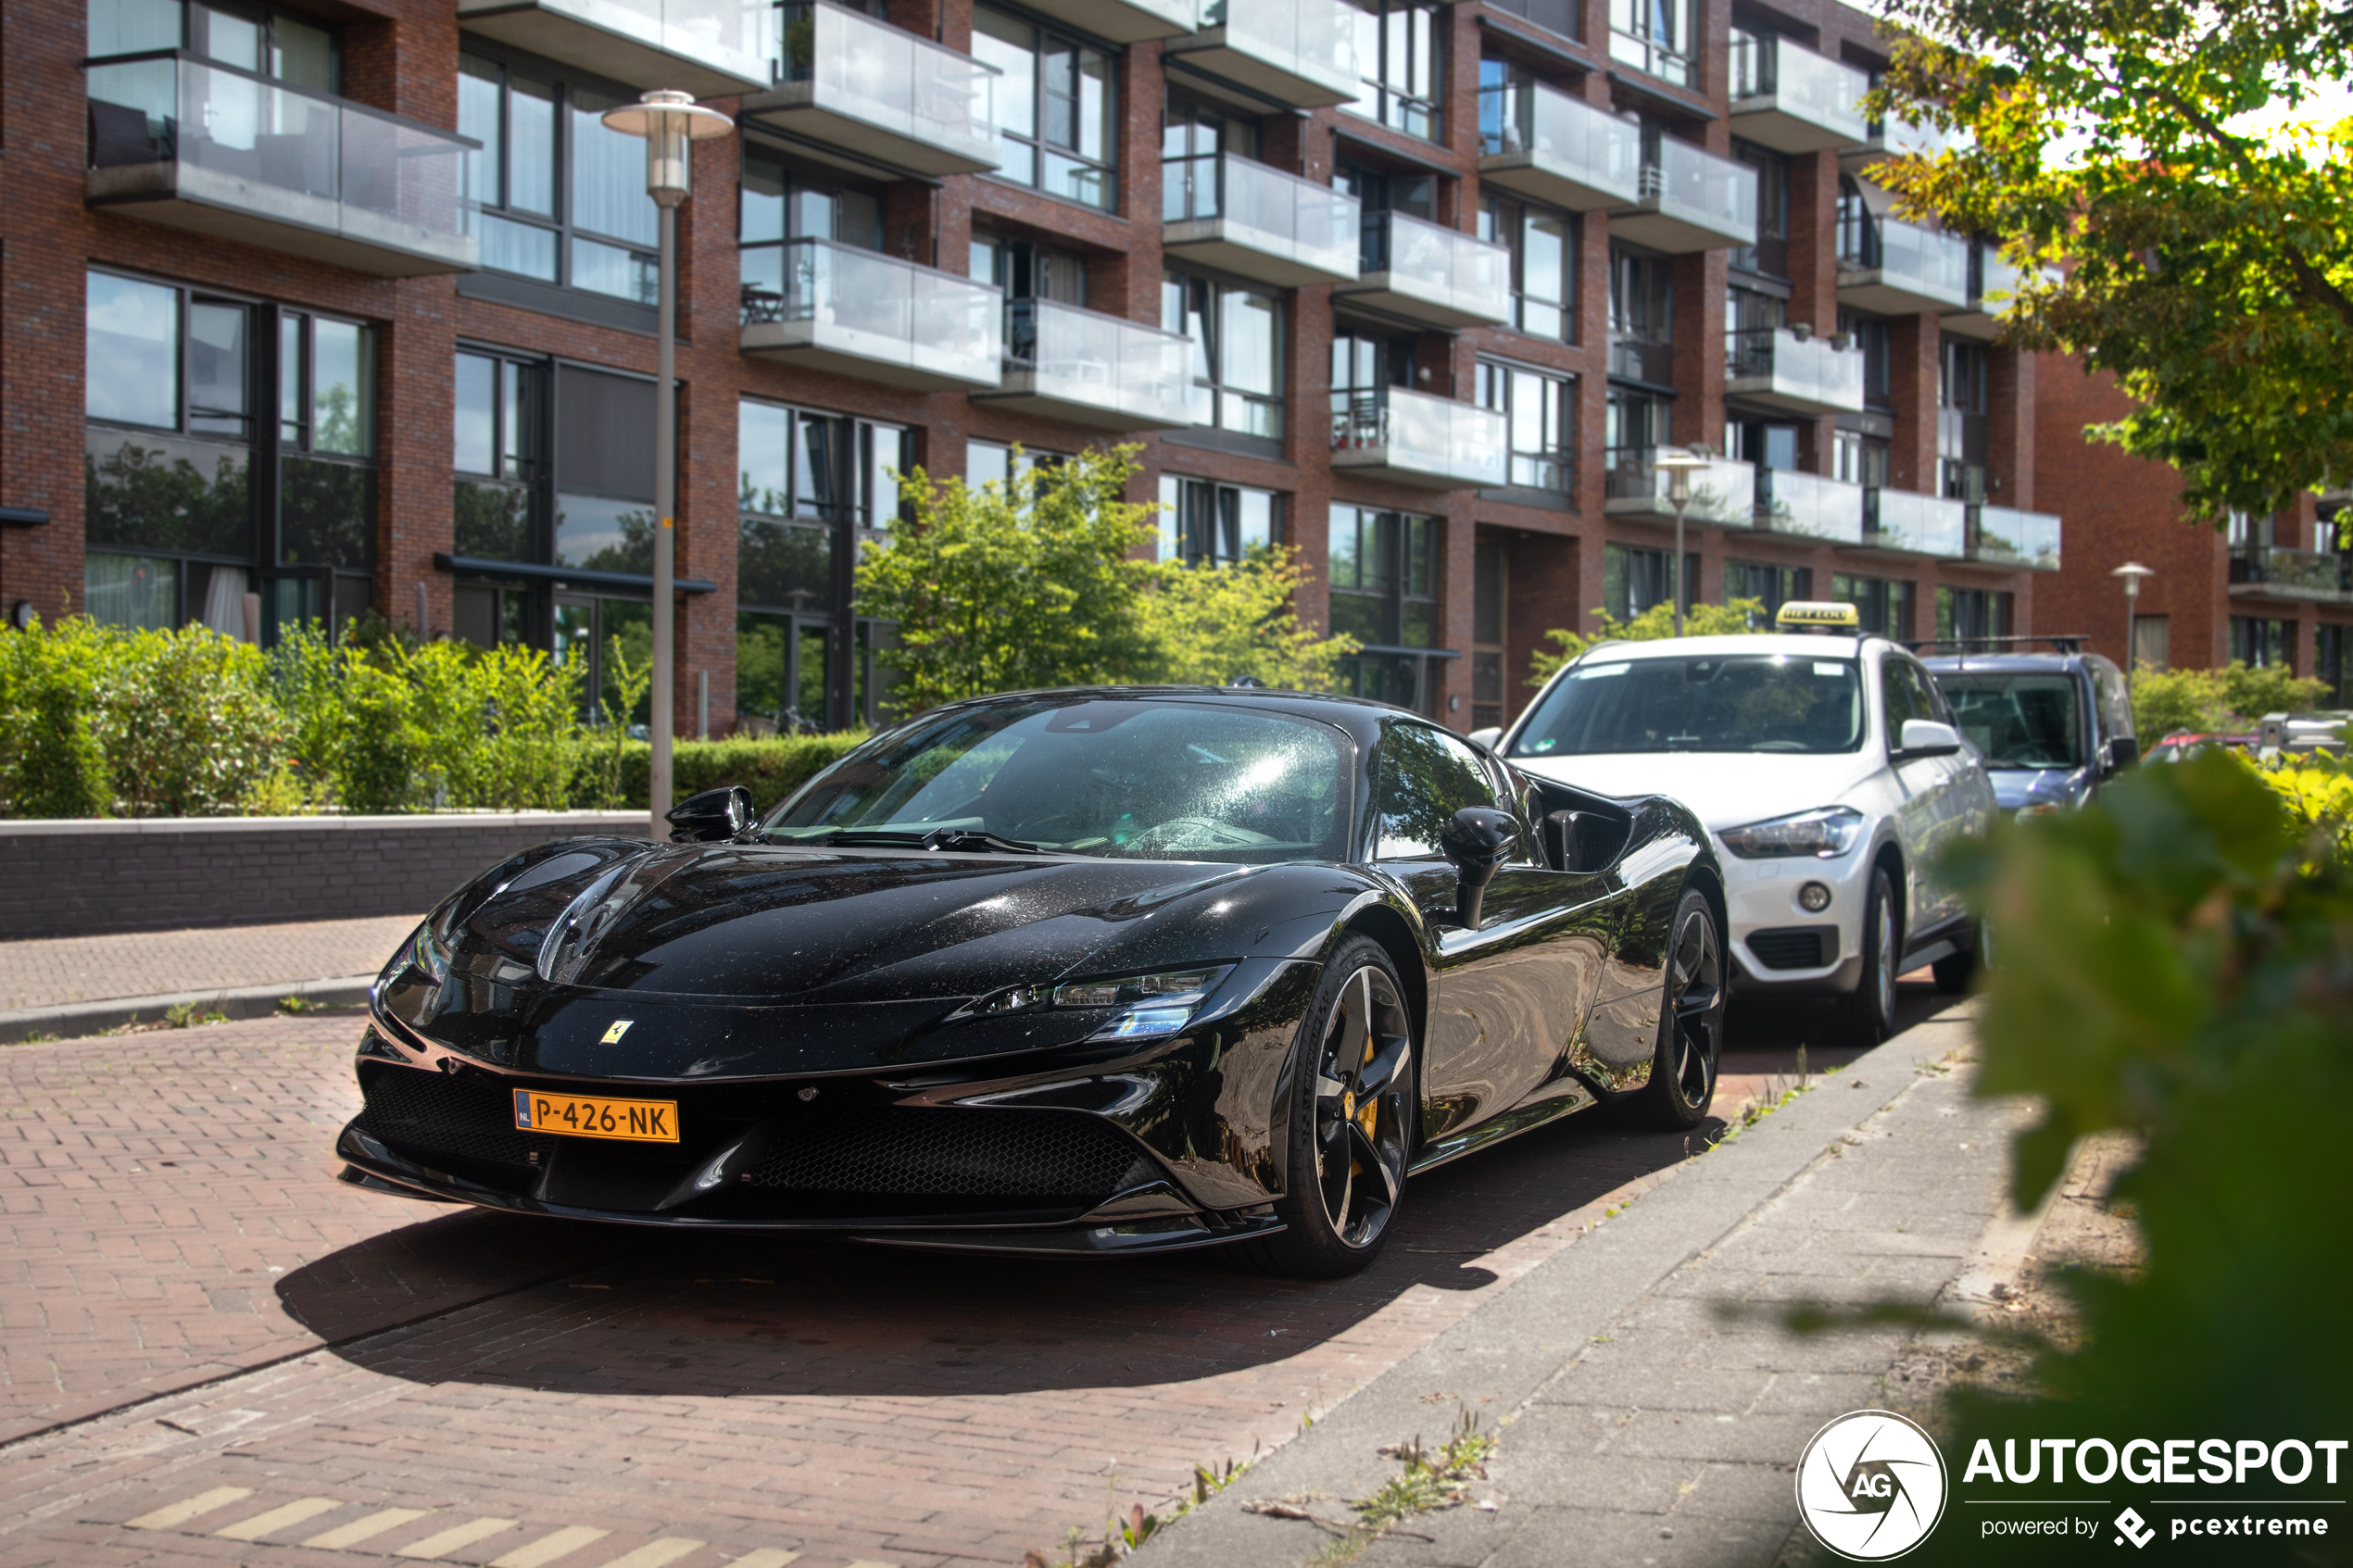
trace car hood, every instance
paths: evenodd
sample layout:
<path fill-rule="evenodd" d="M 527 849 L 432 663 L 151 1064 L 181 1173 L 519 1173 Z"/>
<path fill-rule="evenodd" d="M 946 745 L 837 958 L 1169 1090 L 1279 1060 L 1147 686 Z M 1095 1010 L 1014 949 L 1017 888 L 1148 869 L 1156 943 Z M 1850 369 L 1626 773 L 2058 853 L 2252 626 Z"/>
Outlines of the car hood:
<path fill-rule="evenodd" d="M 2090 770 L 2001 768 L 1990 770 L 1989 774 L 1999 808 L 2009 812 L 2029 805 L 2060 807 L 2081 805 L 2088 797 L 2091 785 Z"/>
<path fill-rule="evenodd" d="M 1881 766 L 1874 751 L 1824 755 L 1682 752 L 1562 756 L 1513 756 L 1508 761 L 1529 773 L 1609 797 L 1661 794 L 1681 801 L 1713 832 L 1835 803 Z"/>

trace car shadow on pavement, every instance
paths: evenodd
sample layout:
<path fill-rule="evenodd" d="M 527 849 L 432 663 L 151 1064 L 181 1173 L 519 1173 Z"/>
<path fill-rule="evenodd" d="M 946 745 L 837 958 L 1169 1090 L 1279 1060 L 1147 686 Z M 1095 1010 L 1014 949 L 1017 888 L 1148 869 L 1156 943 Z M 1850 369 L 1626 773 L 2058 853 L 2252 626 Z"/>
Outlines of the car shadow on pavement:
<path fill-rule="evenodd" d="M 1682 1135 L 1631 1131 L 1596 1109 L 1416 1178 L 1384 1256 L 1363 1274 L 1330 1283 L 1280 1280 L 1237 1270 L 1215 1249 L 1144 1258 L 1063 1261 L 911 1251 L 820 1236 L 697 1235 L 475 1212 L 445 1213 L 348 1248 L 283 1277 L 277 1290 L 286 1309 L 355 1364 L 405 1380 L 613 1396 L 937 1396 L 1180 1383 L 1324 1351 L 1356 1382 L 1432 1331 L 1367 1323 L 1416 1288 L 1459 1296 L 1493 1289 L 1500 1276 L 1479 1261 L 1630 1182 L 1676 1165 L 1725 1135 L 1720 1115 Z M 1831 1048 L 1827 1010 L 1753 1006 L 1734 1009 L 1719 1111 L 1735 1116 L 1748 1096 L 1770 1100 L 1797 1080 L 1799 1046 L 1816 1074 L 1857 1054 Z M 427 1273 L 454 1289 L 472 1269 L 483 1287 L 455 1308 L 415 1297 L 409 1282 Z M 1898 1024 L 1906 1028 L 1953 1001 L 1926 986 L 1905 986 Z M 335 1336 L 334 1324 L 370 1325 L 355 1338 Z"/>

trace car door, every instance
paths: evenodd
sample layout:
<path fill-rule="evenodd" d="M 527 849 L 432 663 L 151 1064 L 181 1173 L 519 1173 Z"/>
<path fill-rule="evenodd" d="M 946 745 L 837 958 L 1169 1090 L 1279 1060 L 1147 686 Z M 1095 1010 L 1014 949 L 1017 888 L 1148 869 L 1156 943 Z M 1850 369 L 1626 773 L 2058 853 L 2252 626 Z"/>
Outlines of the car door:
<path fill-rule="evenodd" d="M 1432 725 L 1402 719 L 1385 721 L 1376 764 L 1378 868 L 1401 883 L 1433 931 L 1435 974 L 1422 1076 L 1428 1140 L 1461 1132 L 1518 1103 L 1555 1076 L 1591 1002 L 1604 946 L 1578 927 L 1573 910 L 1600 892 L 1600 880 L 1550 870 L 1534 858 L 1523 803 L 1498 786 L 1498 774 L 1460 738 Z M 1456 811 L 1474 805 L 1510 811 L 1522 823 L 1519 843 L 1486 889 L 1478 931 L 1440 922 L 1457 904 L 1457 874 L 1439 847 L 1439 833 Z"/>
<path fill-rule="evenodd" d="M 1890 650 L 1881 659 L 1880 678 L 1886 752 L 1897 789 L 1896 822 L 1910 886 L 1905 893 L 1904 928 L 1906 935 L 1936 925 L 1946 916 L 1948 897 L 1933 874 L 1934 858 L 1950 833 L 1954 775 L 1951 758 L 1906 755 L 1900 746 L 1904 724 L 1911 719 L 1936 721 L 1937 710 L 1925 671 L 1906 656 Z"/>

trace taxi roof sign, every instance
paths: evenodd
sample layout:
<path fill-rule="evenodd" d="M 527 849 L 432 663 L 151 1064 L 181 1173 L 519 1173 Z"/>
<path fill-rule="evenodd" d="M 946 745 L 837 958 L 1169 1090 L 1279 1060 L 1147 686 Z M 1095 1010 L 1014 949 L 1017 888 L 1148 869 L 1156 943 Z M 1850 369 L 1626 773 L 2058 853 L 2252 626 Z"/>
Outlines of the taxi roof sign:
<path fill-rule="evenodd" d="M 1792 601 L 1781 605 L 1776 616 L 1776 626 L 1792 630 L 1815 630 L 1859 633 L 1859 612 L 1853 603 L 1831 601 Z"/>

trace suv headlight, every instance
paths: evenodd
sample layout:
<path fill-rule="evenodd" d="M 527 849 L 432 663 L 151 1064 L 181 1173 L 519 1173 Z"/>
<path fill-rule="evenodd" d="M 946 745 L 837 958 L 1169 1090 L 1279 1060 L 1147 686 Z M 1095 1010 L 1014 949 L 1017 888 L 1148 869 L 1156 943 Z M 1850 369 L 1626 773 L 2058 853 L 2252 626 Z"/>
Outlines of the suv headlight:
<path fill-rule="evenodd" d="M 1718 835 L 1730 852 L 1743 858 L 1786 858 L 1807 857 L 1829 859 L 1843 855 L 1854 847 L 1865 822 L 1864 813 L 1851 807 L 1833 806 L 1720 831 Z"/>
<path fill-rule="evenodd" d="M 1091 1036 L 1097 1039 L 1145 1038 L 1174 1034 L 1183 1029 L 1233 966 L 1227 964 L 1140 975 L 1068 982 L 1053 988 L 1052 1004 L 1059 1008 L 1117 1008 L 1121 1010 Z"/>

